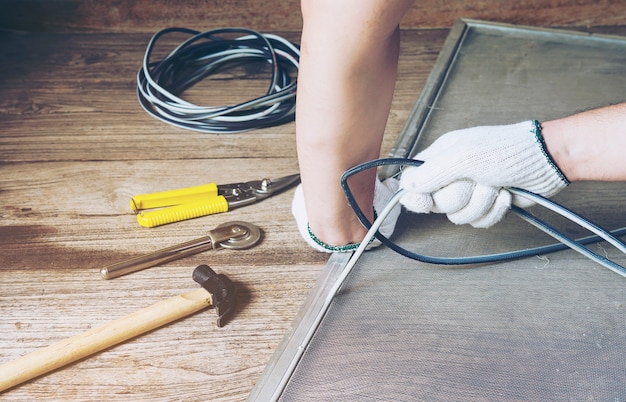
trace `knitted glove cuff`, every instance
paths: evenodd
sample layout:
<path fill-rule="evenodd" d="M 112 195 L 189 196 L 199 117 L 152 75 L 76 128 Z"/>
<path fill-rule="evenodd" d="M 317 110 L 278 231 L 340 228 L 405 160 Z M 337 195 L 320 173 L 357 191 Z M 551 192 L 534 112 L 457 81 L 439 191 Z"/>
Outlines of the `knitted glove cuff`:
<path fill-rule="evenodd" d="M 310 227 L 307 216 L 302 185 L 300 184 L 296 189 L 292 203 L 292 213 L 295 218 L 299 232 L 302 237 L 310 246 L 319 251 L 324 252 L 350 252 L 355 250 L 359 247 L 360 243 L 353 243 L 337 246 L 330 245 L 324 242 L 315 235 Z M 377 210 L 382 211 L 398 189 L 399 184 L 397 180 L 393 179 L 388 179 L 382 182 L 377 178 L 373 203 L 373 211 L 374 219 L 377 219 Z M 387 217 L 377 230 L 386 237 L 392 236 L 401 209 L 401 205 L 396 205 L 394 209 L 388 213 Z M 374 238 L 368 242 L 366 251 L 379 246 L 382 244 L 378 239 Z"/>
<path fill-rule="evenodd" d="M 567 185 L 572 184 L 569 180 L 557 165 L 552 156 L 549 152 L 546 145 L 542 132 L 542 128 L 541 123 L 537 120 L 533 120 L 532 123 L 534 126 L 533 132 L 543 154 L 547 160 L 549 165 L 552 167 L 560 179 Z"/>
<path fill-rule="evenodd" d="M 352 243 L 344 245 L 338 246 L 333 246 L 326 243 L 321 240 L 315 235 L 311 229 L 309 224 L 307 222 L 307 228 L 308 234 L 310 238 L 315 244 L 319 246 L 327 252 L 351 252 L 356 250 L 360 245 L 360 243 Z M 378 217 L 374 210 L 374 220 Z M 377 239 L 373 238 L 369 242 L 370 244 Z"/>

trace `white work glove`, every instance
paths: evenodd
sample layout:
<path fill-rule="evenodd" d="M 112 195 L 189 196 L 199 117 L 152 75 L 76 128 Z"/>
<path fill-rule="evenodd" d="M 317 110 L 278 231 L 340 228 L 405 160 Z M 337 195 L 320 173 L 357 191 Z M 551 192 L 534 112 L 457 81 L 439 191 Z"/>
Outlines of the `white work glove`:
<path fill-rule="evenodd" d="M 300 233 L 303 239 L 313 248 L 319 251 L 328 253 L 337 252 L 347 252 L 354 251 L 358 246 L 358 244 L 353 244 L 342 246 L 333 247 L 322 242 L 310 231 L 308 222 L 302 185 L 300 184 L 296 189 L 292 205 L 292 213 L 295 219 Z M 377 213 L 383 210 L 398 189 L 400 184 L 397 179 L 390 178 L 382 182 L 377 178 L 376 180 L 374 198 L 374 209 Z M 396 205 L 387 216 L 379 228 L 378 231 L 386 237 L 392 236 L 399 215 L 401 211 L 400 205 Z M 378 239 L 374 239 L 368 246 L 368 249 L 379 246 L 381 243 Z"/>
<path fill-rule="evenodd" d="M 470 224 L 475 227 L 489 227 L 498 222 L 508 211 L 512 203 L 521 207 L 527 207 L 533 204 L 529 199 L 512 195 L 506 188 L 517 187 L 548 197 L 553 196 L 570 183 L 548 153 L 541 135 L 541 125 L 536 121 L 526 121 L 517 124 L 498 126 L 482 126 L 449 132 L 438 139 L 428 148 L 416 155 L 415 159 L 424 161 L 422 166 L 405 168 L 400 180 L 400 186 L 407 191 L 400 201 L 408 210 L 419 213 L 445 213 L 451 221 L 457 224 Z"/>

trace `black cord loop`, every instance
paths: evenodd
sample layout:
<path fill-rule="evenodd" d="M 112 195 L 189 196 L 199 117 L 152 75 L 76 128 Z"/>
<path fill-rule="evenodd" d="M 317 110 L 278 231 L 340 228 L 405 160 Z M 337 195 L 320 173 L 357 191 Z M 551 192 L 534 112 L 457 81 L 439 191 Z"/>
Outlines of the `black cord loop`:
<path fill-rule="evenodd" d="M 545 254 L 568 249 L 568 245 L 560 243 L 502 253 L 465 257 L 436 257 L 412 252 L 398 245 L 377 231 L 375 237 L 392 250 L 408 258 L 427 263 L 446 265 L 458 265 L 487 263 L 518 259 L 541 254 Z M 347 200 L 363 226 L 369 230 L 372 225 L 357 203 L 347 182 L 349 177 L 369 169 L 387 165 L 420 166 L 423 161 L 413 159 L 395 158 L 384 158 L 363 163 L 344 172 L 341 178 L 341 185 Z M 558 231 L 519 208 L 512 205 L 513 210 L 533 219 L 545 231 L 558 233 Z M 604 239 L 597 234 L 573 241 L 583 245 L 601 241 Z M 626 227 L 610 232 L 600 229 L 605 237 L 620 236 L 626 234 Z M 625 276 L 624 268 L 612 262 L 611 269 Z M 546 199 L 545 201 L 559 205 Z"/>
<path fill-rule="evenodd" d="M 169 124 L 186 129 L 207 133 L 238 133 L 258 128 L 274 126 L 293 121 L 295 110 L 296 82 L 295 77 L 299 64 L 299 49 L 296 45 L 277 35 L 265 34 L 242 28 L 227 28 L 201 32 L 189 29 L 173 27 L 161 30 L 152 37 L 147 47 L 142 66 L 137 75 L 137 96 L 142 107 L 154 117 Z M 181 93 L 202 79 L 228 65 L 263 60 L 270 64 L 272 71 L 269 85 L 265 95 L 236 105 L 218 106 L 198 106 L 185 101 L 180 98 Z M 150 61 L 156 43 L 163 36 L 171 33 L 181 33 L 192 35 L 161 61 Z"/>

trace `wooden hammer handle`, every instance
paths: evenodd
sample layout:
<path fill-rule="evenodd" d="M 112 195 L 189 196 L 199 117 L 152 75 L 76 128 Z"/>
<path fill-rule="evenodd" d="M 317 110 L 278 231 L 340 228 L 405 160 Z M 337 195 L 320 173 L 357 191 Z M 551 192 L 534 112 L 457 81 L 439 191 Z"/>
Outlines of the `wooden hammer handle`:
<path fill-rule="evenodd" d="M 211 294 L 201 287 L 155 304 L 151 306 L 81 334 L 41 349 L 0 366 L 0 392 L 108 348 L 142 334 L 192 314 L 212 305 L 212 299 Z"/>

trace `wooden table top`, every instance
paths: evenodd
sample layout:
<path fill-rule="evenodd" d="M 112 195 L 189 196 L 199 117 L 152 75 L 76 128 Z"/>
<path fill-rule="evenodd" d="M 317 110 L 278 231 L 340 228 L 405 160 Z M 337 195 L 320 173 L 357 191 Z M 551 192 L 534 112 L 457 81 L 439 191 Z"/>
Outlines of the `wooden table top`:
<path fill-rule="evenodd" d="M 198 286 L 190 277 L 195 266 L 205 263 L 237 283 L 239 307 L 233 320 L 222 329 L 215 326 L 215 312 L 209 309 L 1 393 L 0 400 L 244 400 L 258 379 L 329 257 L 311 250 L 300 239 L 290 211 L 293 189 L 261 202 L 225 213 L 148 229 L 139 226 L 128 204 L 133 195 L 215 182 L 228 183 L 297 173 L 294 124 L 231 135 L 203 134 L 172 127 L 146 114 L 136 99 L 136 77 L 150 34 L 17 33 L 0 31 L 0 199 L 0 363 L 5 363 Z M 206 235 L 206 231 L 230 220 L 246 220 L 262 228 L 263 242 L 251 249 L 210 251 L 112 280 L 101 280 L 98 269 L 106 265 Z M 425 81 L 448 30 L 404 32 L 403 49 L 397 92 L 383 150 L 388 153 Z M 243 80 L 234 75 L 198 84 L 189 94 L 191 101 L 215 106 L 260 95 L 267 84 L 267 75 L 259 73 Z M 282 33 L 297 43 L 298 33 Z"/>
<path fill-rule="evenodd" d="M 329 256 L 309 249 L 300 238 L 290 211 L 293 189 L 259 203 L 229 212 L 149 229 L 139 226 L 128 206 L 132 195 L 215 182 L 226 183 L 287 175 L 297 172 L 294 124 L 231 135 L 203 134 L 172 127 L 146 114 L 136 99 L 136 76 L 150 35 L 139 33 L 27 33 L 0 31 L 0 254 L 0 365 L 198 286 L 190 277 L 195 266 L 206 263 L 238 284 L 239 307 L 233 320 L 222 329 L 215 326 L 215 312 L 211 310 L 196 314 L 1 393 L 0 401 L 63 400 L 201 400 L 224 401 L 245 400 L 292 322 Z M 229 220 L 249 221 L 263 229 L 262 243 L 251 249 L 210 251 L 109 281 L 99 278 L 100 267 L 205 235 L 207 231 Z M 381 156 L 388 154 L 425 82 L 449 31 L 445 30 L 404 31 L 398 83 Z M 189 95 L 193 102 L 220 106 L 235 99 L 246 100 L 261 93 L 267 84 L 267 75 L 253 74 L 244 80 L 226 74 L 219 79 L 201 83 Z M 298 33 L 282 33 L 297 43 Z"/>

